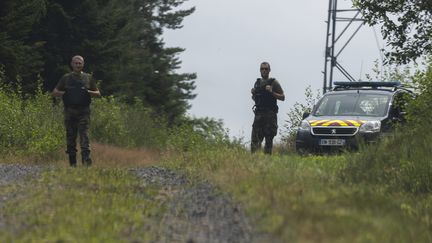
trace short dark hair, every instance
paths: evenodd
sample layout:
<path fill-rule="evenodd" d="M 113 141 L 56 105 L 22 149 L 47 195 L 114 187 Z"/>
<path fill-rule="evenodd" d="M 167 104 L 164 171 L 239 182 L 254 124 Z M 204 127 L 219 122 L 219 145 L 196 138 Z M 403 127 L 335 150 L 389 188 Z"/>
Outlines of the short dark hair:
<path fill-rule="evenodd" d="M 263 65 L 267 65 L 269 68 L 270 70 L 271 68 L 269 63 L 264 61 L 264 62 L 261 63 L 260 66 Z"/>

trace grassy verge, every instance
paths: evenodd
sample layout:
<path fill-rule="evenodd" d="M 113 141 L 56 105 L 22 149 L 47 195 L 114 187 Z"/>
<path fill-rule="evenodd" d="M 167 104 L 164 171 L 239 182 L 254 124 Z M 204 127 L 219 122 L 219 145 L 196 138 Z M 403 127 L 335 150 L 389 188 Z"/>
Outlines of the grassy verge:
<path fill-rule="evenodd" d="M 32 241 L 43 242 L 104 242 L 135 241 L 148 241 L 152 239 L 152 232 L 158 224 L 156 220 L 158 213 L 162 210 L 156 202 L 151 200 L 157 192 L 155 189 L 143 188 L 124 171 L 118 170 L 94 169 L 80 169 L 76 170 L 64 169 L 59 171 L 45 173 L 41 179 L 24 188 L 20 188 L 20 198 L 11 201 L 2 209 L 7 229 L 0 234 L 0 242 L 28 242 Z"/>
<path fill-rule="evenodd" d="M 236 200 L 240 201 L 257 224 L 259 230 L 273 235 L 285 242 L 432 242 L 432 228 L 430 219 L 432 215 L 432 196 L 428 194 L 416 195 L 388 190 L 384 185 L 352 184 L 344 182 L 341 178 L 347 163 L 347 157 L 343 156 L 322 157 L 318 156 L 302 157 L 287 155 L 275 155 L 271 157 L 262 155 L 251 155 L 246 151 L 226 148 L 213 150 L 186 152 L 175 159 L 171 158 L 166 161 L 168 166 L 188 171 L 189 174 L 198 178 L 208 178 L 221 188 L 233 194 Z"/>
<path fill-rule="evenodd" d="M 224 146 L 202 149 L 202 145 L 195 147 L 186 147 L 186 151 L 173 151 L 165 154 L 164 165 L 185 171 L 193 178 L 199 179 L 207 178 L 222 190 L 230 193 L 242 204 L 260 232 L 268 233 L 284 242 L 431 242 L 432 195 L 428 194 L 415 194 L 395 190 L 382 184 L 345 182 L 344 175 L 351 156 L 319 156 L 301 157 L 290 155 L 265 156 L 261 154 L 252 155 L 243 149 Z M 123 149 L 95 144 L 96 165 L 89 169 L 84 168 L 68 169 L 65 162 L 54 170 L 45 172 L 40 179 L 24 184 L 0 187 L 0 195 L 6 195 L 10 198 L 2 208 L 2 217 L 0 228 L 0 242 L 25 242 L 29 241 L 52 242 L 95 242 L 152 241 L 157 236 L 160 217 L 164 211 L 163 202 L 159 194 L 159 188 L 144 187 L 124 168 L 147 165 L 157 160 L 154 154 L 136 149 Z"/>
<path fill-rule="evenodd" d="M 1 209 L 0 242 L 148 242 L 154 240 L 159 224 L 160 217 L 164 210 L 162 198 L 158 196 L 160 188 L 145 186 L 126 170 L 107 166 L 96 166 L 92 168 L 81 167 L 74 169 L 61 166 L 44 172 L 40 178 L 23 183 L 0 187 L 0 195 L 8 197 L 8 199 Z"/>

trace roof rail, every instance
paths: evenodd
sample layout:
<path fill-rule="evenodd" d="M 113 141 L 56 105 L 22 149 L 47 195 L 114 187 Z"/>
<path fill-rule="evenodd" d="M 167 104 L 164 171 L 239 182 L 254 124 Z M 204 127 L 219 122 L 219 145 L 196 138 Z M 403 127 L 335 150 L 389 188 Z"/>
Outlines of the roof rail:
<path fill-rule="evenodd" d="M 390 87 L 394 88 L 402 86 L 401 82 L 395 81 L 388 82 L 376 81 L 360 81 L 356 82 L 344 81 L 335 81 L 334 84 L 334 89 L 340 88 L 367 87 L 373 88 L 384 87 Z"/>

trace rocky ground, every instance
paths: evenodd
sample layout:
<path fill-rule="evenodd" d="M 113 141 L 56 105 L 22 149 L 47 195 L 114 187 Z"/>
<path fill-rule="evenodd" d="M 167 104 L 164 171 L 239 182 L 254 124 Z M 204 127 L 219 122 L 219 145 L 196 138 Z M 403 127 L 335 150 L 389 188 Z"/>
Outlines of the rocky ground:
<path fill-rule="evenodd" d="M 135 174 L 144 184 L 157 186 L 162 188 L 159 196 L 165 198 L 167 209 L 161 220 L 158 238 L 157 242 L 204 242 L 208 243 L 215 242 L 275 242 L 264 235 L 260 235 L 253 232 L 251 225 L 240 206 L 235 203 L 228 195 L 220 192 L 208 182 L 203 182 L 195 184 L 191 184 L 185 177 L 174 172 L 160 167 L 144 167 L 131 169 L 131 172 Z M 47 168 L 39 166 L 12 164 L 0 164 L 0 186 L 16 183 L 24 182 L 27 178 L 32 178 L 37 177 L 42 170 Z M 6 200 L 20 195 L 0 195 L 0 207 Z M 0 228 L 2 222 L 0 213 Z"/>
<path fill-rule="evenodd" d="M 27 178 L 35 178 L 42 170 L 41 166 L 28 165 L 16 164 L 0 164 L 0 186 L 4 186 L 13 183 L 20 183 L 24 182 Z M 4 202 L 12 197 L 18 196 L 19 195 L 4 194 L 0 194 L 0 208 Z"/>
<path fill-rule="evenodd" d="M 26 165 L 18 164 L 0 164 L 0 186 L 8 185 L 14 183 L 23 183 L 26 179 L 31 178 L 37 177 L 42 170 L 41 166 Z M 0 228 L 6 226 L 3 219 L 4 215 L 1 213 L 1 209 L 3 205 L 6 201 L 20 196 L 20 195 L 8 193 L 0 193 L 0 224 Z"/>
<path fill-rule="evenodd" d="M 165 194 L 170 198 L 167 212 L 163 217 L 159 237 L 160 242 L 264 242 L 275 242 L 264 235 L 260 235 L 253 232 L 251 225 L 240 205 L 238 205 L 227 195 L 220 192 L 208 182 L 203 182 L 196 184 L 190 184 L 185 177 L 163 168 L 152 167 L 136 169 L 133 172 L 146 183 L 159 185 L 164 188 Z"/>
<path fill-rule="evenodd" d="M 22 181 L 26 179 L 26 178 L 30 176 L 31 177 L 37 176 L 40 172 L 42 168 L 41 166 L 28 165 L 16 164 L 0 164 L 0 186 L 9 184 L 10 183 Z"/>

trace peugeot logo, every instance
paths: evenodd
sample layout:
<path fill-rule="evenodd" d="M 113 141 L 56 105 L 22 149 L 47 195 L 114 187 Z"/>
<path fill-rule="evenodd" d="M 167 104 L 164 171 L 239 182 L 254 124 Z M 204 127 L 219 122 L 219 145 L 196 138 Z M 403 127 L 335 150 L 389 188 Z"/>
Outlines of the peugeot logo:
<path fill-rule="evenodd" d="M 331 134 L 336 134 L 337 133 L 336 129 L 331 129 Z"/>

